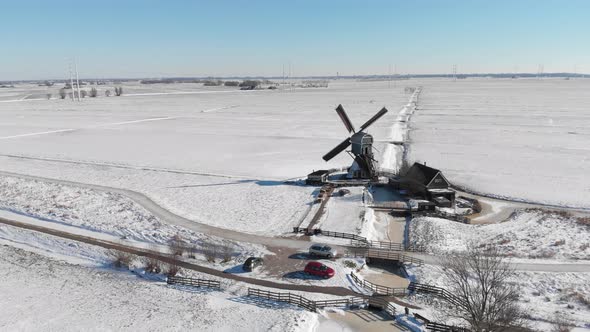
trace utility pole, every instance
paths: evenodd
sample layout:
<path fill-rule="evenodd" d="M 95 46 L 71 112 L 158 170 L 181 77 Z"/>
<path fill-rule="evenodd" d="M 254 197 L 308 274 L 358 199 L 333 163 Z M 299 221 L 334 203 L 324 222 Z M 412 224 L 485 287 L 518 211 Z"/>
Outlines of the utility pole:
<path fill-rule="evenodd" d="M 76 82 L 78 98 L 78 101 L 81 101 L 80 88 L 78 73 L 77 63 L 76 60 L 74 60 L 76 76 Z"/>
<path fill-rule="evenodd" d="M 289 60 L 289 70 L 288 74 L 289 82 L 290 87 L 289 90 L 292 91 L 292 76 L 291 67 L 291 63 Z"/>
<path fill-rule="evenodd" d="M 69 73 L 70 79 L 70 86 L 72 91 L 72 95 L 71 96 L 73 102 L 74 100 L 74 89 L 73 80 L 72 67 L 71 58 L 68 62 Z"/>
<path fill-rule="evenodd" d="M 392 76 L 391 71 L 391 63 L 388 67 L 388 88 L 391 88 L 391 82 L 392 78 L 391 74 Z"/>
<path fill-rule="evenodd" d="M 539 64 L 538 67 L 538 79 L 541 79 L 541 77 L 543 74 L 544 69 L 544 65 L 543 64 Z"/>

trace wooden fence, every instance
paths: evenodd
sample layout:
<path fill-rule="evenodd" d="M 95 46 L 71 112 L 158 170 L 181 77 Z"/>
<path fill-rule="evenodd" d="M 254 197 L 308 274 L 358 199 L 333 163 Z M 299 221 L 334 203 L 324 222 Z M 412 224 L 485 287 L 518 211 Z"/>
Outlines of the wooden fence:
<path fill-rule="evenodd" d="M 403 296 L 407 295 L 408 291 L 406 288 L 393 288 L 375 284 L 366 280 L 360 278 L 351 271 L 350 275 L 354 282 L 358 285 L 363 288 L 371 291 L 378 295 L 387 296 Z"/>
<path fill-rule="evenodd" d="M 425 326 L 428 331 L 439 332 L 470 332 L 470 330 L 466 328 L 459 327 L 433 322 L 421 315 L 416 313 L 414 313 L 414 317 L 418 320 L 420 320 L 424 322 Z"/>
<path fill-rule="evenodd" d="M 358 305 L 367 303 L 367 300 L 360 298 L 354 298 L 356 297 L 349 298 L 330 300 L 322 300 L 316 301 L 310 300 L 300 295 L 289 293 L 279 293 L 253 288 L 248 288 L 248 297 L 256 297 L 279 302 L 284 302 L 296 305 L 312 312 L 316 312 L 318 308 L 329 307 Z"/>
<path fill-rule="evenodd" d="M 411 282 L 408 287 L 408 291 L 417 293 L 428 294 L 433 295 L 442 299 L 456 306 L 463 307 L 465 306 L 465 303 L 457 296 L 443 288 L 435 286 L 430 285 Z"/>
<path fill-rule="evenodd" d="M 352 248 L 347 251 L 348 255 L 355 257 L 375 258 L 415 264 L 421 265 L 425 262 L 423 260 L 407 255 L 401 252 L 397 252 L 385 250 L 374 249 L 368 248 L 369 249 L 361 248 Z"/>
<path fill-rule="evenodd" d="M 392 319 L 395 320 L 396 310 L 394 306 L 388 301 L 384 299 L 376 297 L 370 297 L 369 299 L 368 297 L 368 302 L 369 306 L 376 307 L 381 309 L 391 316 Z"/>
<path fill-rule="evenodd" d="M 404 251 L 419 252 L 423 252 L 424 248 L 419 246 L 411 245 L 406 247 L 402 243 L 382 241 L 361 241 L 351 240 L 351 246 L 365 248 L 377 249 L 395 251 Z"/>
<path fill-rule="evenodd" d="M 314 229 L 299 227 L 293 227 L 293 233 L 303 233 L 307 235 L 320 235 L 332 237 L 348 239 L 363 242 L 367 242 L 367 238 L 354 234 L 338 232 L 328 231 L 320 229 Z"/>
<path fill-rule="evenodd" d="M 168 276 L 167 279 L 167 284 L 172 285 L 180 285 L 198 287 L 205 287 L 212 288 L 221 289 L 220 281 L 213 280 L 201 279 L 185 277 L 173 276 Z"/>

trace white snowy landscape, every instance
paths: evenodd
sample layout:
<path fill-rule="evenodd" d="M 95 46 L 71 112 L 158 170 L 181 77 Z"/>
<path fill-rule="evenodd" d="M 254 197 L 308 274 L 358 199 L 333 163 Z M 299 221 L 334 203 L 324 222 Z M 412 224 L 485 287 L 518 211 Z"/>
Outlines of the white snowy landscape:
<path fill-rule="evenodd" d="M 35 98 L 40 89 L 29 84 L 0 92 L 0 218 L 123 243 L 140 248 L 164 248 L 175 235 L 196 246 L 230 243 L 235 253 L 230 263 L 210 263 L 200 254 L 189 262 L 223 271 L 235 271 L 248 256 L 264 256 L 274 263 L 291 254 L 278 249 L 280 241 L 303 257 L 309 242 L 291 237 L 293 227 L 306 226 L 317 211 L 317 187 L 303 185 L 302 179 L 313 170 L 348 167 L 352 160 L 345 152 L 326 163 L 320 158 L 349 135 L 333 109 L 341 103 L 357 127 L 385 106 L 390 111 L 367 131 L 375 137 L 375 155 L 383 169 L 396 170 L 401 166 L 402 148 L 389 142 L 407 140 L 408 158 L 439 168 L 451 182 L 471 192 L 498 198 L 552 205 L 545 210 L 521 206 L 509 201 L 493 203 L 481 224 L 471 225 L 434 217 L 416 217 L 409 223 L 368 207 L 392 198 L 364 187 L 348 187 L 349 194 L 331 196 L 317 226 L 326 230 L 362 235 L 370 240 L 405 242 L 404 226 L 411 235 L 426 227 L 433 235 L 421 240 L 432 257 L 465 251 L 468 244 L 497 247 L 512 262 L 524 264 L 590 264 L 590 238 L 587 197 L 590 192 L 588 134 L 590 118 L 584 111 L 589 80 L 413 79 L 406 82 L 331 80 L 329 87 L 247 91 L 194 84 L 143 85 L 126 82 L 124 96 L 87 99 L 75 104 L 68 100 Z M 16 304 L 0 316 L 1 330 L 66 330 L 95 329 L 304 331 L 329 329 L 333 315 L 316 314 L 290 306 L 267 308 L 247 301 L 245 283 L 234 282 L 224 291 L 187 290 L 167 286 L 162 276 L 146 276 L 138 262 L 132 272 L 111 267 L 107 251 L 88 245 L 2 224 L 0 231 L 2 276 L 2 308 Z M 514 282 L 524 289 L 519 303 L 527 310 L 535 330 L 549 331 L 557 313 L 579 328 L 590 322 L 590 272 L 551 272 L 540 269 L 518 270 Z M 336 271 L 336 277 L 326 280 L 306 277 L 301 270 L 306 260 L 291 257 L 279 267 L 265 266 L 247 276 L 288 285 L 339 287 L 365 294 L 350 278 L 350 272 L 363 268 L 365 261 L 345 258 L 325 262 Z M 409 267 L 410 274 L 420 282 L 444 286 L 437 264 Z M 415 312 L 453 324 L 436 315 L 436 301 L 416 296 L 407 301 L 423 308 Z M 404 86 L 423 87 L 415 112 Z M 332 243 L 343 252 L 350 241 L 314 236 L 311 241 Z M 309 293 L 310 298 L 328 299 L 335 296 Z M 556 206 L 582 208 L 560 213 Z M 348 316 L 341 326 L 355 330 Z M 381 272 L 364 267 L 364 276 Z M 184 276 L 195 275 L 187 269 Z"/>

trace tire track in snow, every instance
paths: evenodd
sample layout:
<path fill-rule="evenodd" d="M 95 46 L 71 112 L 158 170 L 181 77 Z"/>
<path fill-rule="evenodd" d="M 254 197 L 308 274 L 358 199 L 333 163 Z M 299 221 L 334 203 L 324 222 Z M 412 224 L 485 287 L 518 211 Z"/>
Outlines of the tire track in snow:
<path fill-rule="evenodd" d="M 100 128 L 104 127 L 125 125 L 130 124 L 134 124 L 146 122 L 150 122 L 170 120 L 178 119 L 183 118 L 190 118 L 193 116 L 171 116 L 169 117 L 159 117 L 142 119 L 119 122 L 101 124 L 81 127 L 79 128 L 71 128 L 48 131 L 30 133 L 22 134 L 0 137 L 0 140 L 11 139 L 25 137 L 45 135 L 59 133 L 79 131 L 89 129 Z M 226 109 L 238 107 L 240 105 L 230 105 L 232 106 L 227 106 L 203 110 L 199 113 L 205 113 L 214 112 Z"/>

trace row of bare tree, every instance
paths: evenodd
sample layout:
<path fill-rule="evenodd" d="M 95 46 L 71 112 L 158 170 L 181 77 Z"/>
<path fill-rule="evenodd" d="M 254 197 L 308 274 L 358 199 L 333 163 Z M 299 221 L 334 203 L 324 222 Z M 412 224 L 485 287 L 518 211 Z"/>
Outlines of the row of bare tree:
<path fill-rule="evenodd" d="M 82 98 L 89 97 L 93 98 L 98 97 L 98 91 L 96 88 L 92 87 L 89 91 L 85 90 L 80 90 L 80 97 Z M 78 92 L 74 90 L 74 91 L 68 93 L 65 88 L 61 88 L 58 92 L 60 99 L 65 99 L 67 96 L 77 98 L 78 96 Z M 123 93 L 123 87 L 115 87 L 114 90 L 115 96 L 121 96 Z M 106 90 L 104 93 L 106 97 L 110 97 L 112 94 L 111 90 Z M 51 99 L 52 94 L 47 94 L 47 99 Z"/>
<path fill-rule="evenodd" d="M 167 250 L 172 262 L 186 256 L 189 258 L 196 258 L 197 253 L 202 253 L 207 261 L 215 263 L 218 258 L 223 263 L 231 261 L 235 255 L 235 246 L 229 242 L 224 242 L 220 244 L 205 242 L 200 245 L 192 244 L 187 241 L 181 236 L 177 234 L 170 239 Z M 164 273 L 170 276 L 176 275 L 180 270 L 179 266 L 168 262 L 163 262 L 155 257 L 143 257 L 141 262 L 147 273 Z M 114 266 L 120 268 L 129 268 L 136 259 L 135 255 L 119 250 L 110 250 L 109 254 Z M 153 245 L 149 250 L 153 252 L 160 252 L 157 246 Z"/>

